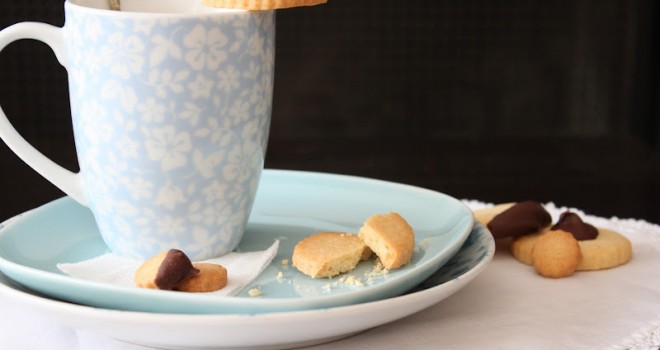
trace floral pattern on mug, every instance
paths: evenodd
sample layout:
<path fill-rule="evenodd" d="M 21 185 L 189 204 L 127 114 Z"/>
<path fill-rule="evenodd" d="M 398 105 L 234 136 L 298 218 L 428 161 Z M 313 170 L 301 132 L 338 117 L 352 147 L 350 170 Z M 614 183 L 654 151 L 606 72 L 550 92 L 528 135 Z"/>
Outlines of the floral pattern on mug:
<path fill-rule="evenodd" d="M 105 241 L 113 251 L 142 258 L 173 247 L 181 249 L 195 259 L 204 259 L 229 252 L 238 244 L 247 221 L 263 166 L 270 122 L 274 63 L 274 13 L 235 11 L 189 16 L 130 16 L 124 17 L 93 15 L 68 7 L 65 31 L 71 102 L 76 143 L 86 196 Z"/>

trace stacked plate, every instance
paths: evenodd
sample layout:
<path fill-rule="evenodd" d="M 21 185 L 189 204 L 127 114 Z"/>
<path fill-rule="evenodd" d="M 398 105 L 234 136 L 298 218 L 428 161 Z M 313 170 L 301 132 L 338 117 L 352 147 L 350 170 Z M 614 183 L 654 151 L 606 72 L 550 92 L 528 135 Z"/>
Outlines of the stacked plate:
<path fill-rule="evenodd" d="M 72 327 L 92 331 L 127 342 L 166 348 L 217 348 L 228 347 L 278 348 L 307 345 L 343 337 L 405 317 L 437 303 L 459 290 L 480 273 L 492 259 L 495 247 L 492 237 L 484 227 L 474 223 L 471 211 L 459 201 L 441 193 L 401 184 L 348 176 L 292 171 L 266 170 L 263 175 L 246 234 L 238 249 L 242 251 L 264 250 L 276 240 L 280 241 L 279 253 L 262 274 L 235 297 L 226 297 L 122 287 L 72 278 L 60 272 L 56 264 L 82 261 L 107 252 L 90 212 L 68 197 L 60 199 L 33 210 L 0 225 L 0 293 Z M 416 247 L 411 263 L 360 285 L 339 283 L 339 279 L 311 279 L 281 261 L 290 258 L 295 245 L 300 239 L 319 231 L 357 232 L 365 219 L 374 213 L 399 212 L 415 229 Z M 350 274 L 359 276 L 369 272 L 374 262 L 365 261 Z M 251 297 L 247 291 L 258 287 L 263 293 L 258 297 Z"/>

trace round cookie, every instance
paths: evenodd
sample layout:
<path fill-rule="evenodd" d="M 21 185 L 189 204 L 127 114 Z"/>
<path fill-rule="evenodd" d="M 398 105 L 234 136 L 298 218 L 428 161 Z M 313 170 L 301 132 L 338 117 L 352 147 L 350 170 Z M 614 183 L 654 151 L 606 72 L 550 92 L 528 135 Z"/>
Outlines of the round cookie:
<path fill-rule="evenodd" d="M 207 263 L 193 263 L 193 267 L 199 270 L 199 273 L 183 281 L 173 289 L 177 291 L 198 293 L 218 291 L 227 285 L 227 269 L 220 265 Z"/>
<path fill-rule="evenodd" d="M 595 239 L 578 241 L 582 255 L 582 259 L 576 268 L 577 271 L 583 271 L 607 269 L 625 264 L 632 258 L 632 244 L 626 237 L 614 231 L 602 228 L 598 228 L 598 237 Z M 513 255 L 518 261 L 531 266 L 534 264 L 532 254 L 534 247 L 543 233 L 548 232 L 546 231 L 539 233 L 517 237 L 511 242 L 511 251 Z"/>
<path fill-rule="evenodd" d="M 172 290 L 183 281 L 199 273 L 187 256 L 181 250 L 175 249 L 171 249 L 159 253 L 144 262 L 136 271 L 134 277 L 134 282 L 137 287 L 142 288 L 166 290 Z"/>
<path fill-rule="evenodd" d="M 322 4 L 327 2 L 327 0 L 203 0 L 203 5 L 208 7 L 225 8 L 252 10 L 270 10 L 287 8 L 305 6 L 310 6 Z"/>
<path fill-rule="evenodd" d="M 532 250 L 532 256 L 533 264 L 537 272 L 544 277 L 555 278 L 560 278 L 569 276 L 573 274 L 581 260 L 581 250 L 578 242 L 572 234 L 568 232 L 560 230 L 552 230 L 540 235 Z"/>

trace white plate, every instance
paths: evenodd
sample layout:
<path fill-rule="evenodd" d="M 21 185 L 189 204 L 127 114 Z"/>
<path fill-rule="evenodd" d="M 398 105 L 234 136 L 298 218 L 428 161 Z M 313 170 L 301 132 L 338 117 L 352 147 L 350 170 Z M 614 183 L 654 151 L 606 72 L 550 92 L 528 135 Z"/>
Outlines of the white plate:
<path fill-rule="evenodd" d="M 10 299 L 23 306 L 37 311 L 56 321 L 75 328 L 93 332 L 123 341 L 142 345 L 166 348 L 200 349 L 205 348 L 284 348 L 316 344 L 343 337 L 400 319 L 436 304 L 464 287 L 485 269 L 494 256 L 495 244 L 491 234 L 481 224 L 477 224 L 461 249 L 448 263 L 408 294 L 388 299 L 354 305 L 326 309 L 251 315 L 202 315 L 158 314 L 113 310 L 77 305 L 45 298 L 19 286 L 0 274 L 0 296 Z"/>
<path fill-rule="evenodd" d="M 104 254 L 107 250 L 89 210 L 67 197 L 35 209 L 0 227 L 0 269 L 5 275 L 30 288 L 55 298 L 93 306 L 123 310 L 168 313 L 262 313 L 312 309 L 354 304 L 382 299 L 399 295 L 427 278 L 455 254 L 469 234 L 473 223 L 472 211 L 460 201 L 441 193 L 412 186 L 356 177 L 305 172 L 265 170 L 263 174 L 246 233 L 237 249 L 244 251 L 264 250 L 279 238 L 280 244 L 278 255 L 260 276 L 235 297 L 221 297 L 211 294 L 164 291 L 125 287 L 79 279 L 65 275 L 57 269 L 57 263 L 76 262 Z M 290 259 L 295 244 L 304 237 L 319 231 L 357 232 L 365 219 L 375 213 L 399 212 L 415 230 L 416 248 L 410 263 L 387 274 L 368 279 L 363 276 L 373 270 L 374 259 L 362 263 L 350 274 L 363 279 L 363 287 L 340 282 L 340 277 L 329 279 L 312 279 L 293 268 L 281 265 L 282 259 Z M 246 292 L 256 286 L 264 293 L 258 298 L 250 297 Z M 278 272 L 283 272 L 285 280 L 276 279 Z"/>

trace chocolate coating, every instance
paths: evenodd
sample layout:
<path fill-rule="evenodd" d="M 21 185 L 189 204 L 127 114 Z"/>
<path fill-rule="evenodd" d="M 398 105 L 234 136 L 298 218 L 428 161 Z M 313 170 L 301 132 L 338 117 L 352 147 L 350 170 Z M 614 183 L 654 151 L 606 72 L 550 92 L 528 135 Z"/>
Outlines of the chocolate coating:
<path fill-rule="evenodd" d="M 551 227 L 551 230 L 560 230 L 565 231 L 570 233 L 574 236 L 576 240 L 589 240 L 596 239 L 598 235 L 598 230 L 593 226 L 587 223 L 584 223 L 580 217 L 576 214 L 570 211 L 566 211 L 560 215 L 560 217 L 557 223 Z"/>
<path fill-rule="evenodd" d="M 550 225 L 552 220 L 550 215 L 539 202 L 532 201 L 521 201 L 494 217 L 487 225 L 492 234 L 495 238 L 514 237 L 534 233 Z"/>
<path fill-rule="evenodd" d="M 199 273 L 199 270 L 193 267 L 192 263 L 186 255 L 182 251 L 175 249 L 170 249 L 166 254 L 158 269 L 154 282 L 157 287 L 162 290 L 173 290 L 178 284 Z"/>

